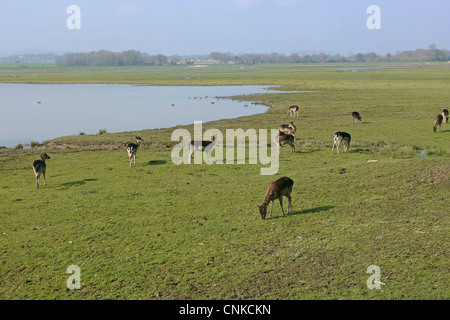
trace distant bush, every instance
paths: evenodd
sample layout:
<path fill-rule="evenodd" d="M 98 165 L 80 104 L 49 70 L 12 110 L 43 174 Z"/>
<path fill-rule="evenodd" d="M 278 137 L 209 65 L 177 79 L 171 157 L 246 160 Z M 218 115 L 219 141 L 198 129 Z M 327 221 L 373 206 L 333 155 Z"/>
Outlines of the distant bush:
<path fill-rule="evenodd" d="M 85 132 L 81 131 L 80 130 L 79 135 L 85 135 Z"/>
<path fill-rule="evenodd" d="M 30 142 L 30 146 L 31 148 L 38 147 L 42 146 L 42 144 L 36 141 L 31 140 L 33 141 Z"/>
<path fill-rule="evenodd" d="M 107 130 L 103 128 L 104 129 L 99 129 L 98 134 L 101 134 L 99 135 L 107 133 Z"/>
<path fill-rule="evenodd" d="M 16 149 L 23 149 L 24 148 L 23 144 L 20 144 L 20 143 L 16 145 L 15 148 Z"/>

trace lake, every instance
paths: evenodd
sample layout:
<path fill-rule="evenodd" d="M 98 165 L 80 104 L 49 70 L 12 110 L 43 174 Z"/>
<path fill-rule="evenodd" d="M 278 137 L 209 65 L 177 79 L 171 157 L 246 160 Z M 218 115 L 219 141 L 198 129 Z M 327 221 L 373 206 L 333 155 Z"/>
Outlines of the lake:
<path fill-rule="evenodd" d="M 81 132 L 88 134 L 95 134 L 101 129 L 106 129 L 107 133 L 171 127 L 177 125 L 191 124 L 197 120 L 204 122 L 228 118 L 233 118 L 267 112 L 267 107 L 260 105 L 253 105 L 248 102 L 229 99 L 219 99 L 215 97 L 224 97 L 274 92 L 263 86 L 150 86 L 95 84 L 0 84 L 0 146 L 13 147 L 19 143 L 26 144 L 35 141 L 40 142 L 62 136 L 77 135 Z"/>

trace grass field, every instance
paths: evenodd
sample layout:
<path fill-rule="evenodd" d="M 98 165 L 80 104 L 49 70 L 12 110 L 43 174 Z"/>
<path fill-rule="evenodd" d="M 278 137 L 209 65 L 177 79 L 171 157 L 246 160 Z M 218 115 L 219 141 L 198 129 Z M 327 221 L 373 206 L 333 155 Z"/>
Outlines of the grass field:
<path fill-rule="evenodd" d="M 174 165 L 171 160 L 173 128 L 93 135 L 61 137 L 45 142 L 51 159 L 47 161 L 47 185 L 36 190 L 31 163 L 40 156 L 41 148 L 28 150 L 2 149 L 0 156 L 0 299 L 449 299 L 449 281 L 448 247 L 450 184 L 450 123 L 442 125 L 442 132 L 432 133 L 434 118 L 450 101 L 450 71 L 447 65 L 440 64 L 398 69 L 368 69 L 300 68 L 291 66 L 190 68 L 175 68 L 168 70 L 75 70 L 21 69 L 0 71 L 0 82 L 51 83 L 129 83 L 149 85 L 281 85 L 292 92 L 246 97 L 251 101 L 262 101 L 272 107 L 264 114 L 211 122 L 203 125 L 203 129 L 271 129 L 290 120 L 283 115 L 291 104 L 300 105 L 299 119 L 293 119 L 297 129 L 294 155 L 287 146 L 281 149 L 279 172 L 272 176 L 260 176 L 260 164 Z M 275 203 L 273 216 L 262 221 L 255 205 L 262 203 L 268 183 L 284 175 L 294 179 L 292 213 L 282 218 L 279 203 Z M 331 154 L 332 136 L 335 131 L 346 131 L 353 135 L 349 153 Z M 123 145 L 133 139 L 136 134 L 145 139 L 137 155 L 137 165 L 131 168 Z M 81 289 L 69 290 L 66 285 L 69 265 L 77 265 L 81 271 Z M 373 264 L 380 268 L 381 289 L 368 289 L 366 282 L 371 275 L 365 271 Z M 351 111 L 360 111 L 362 123 L 352 124 Z M 192 125 L 175 127 L 194 129 Z"/>

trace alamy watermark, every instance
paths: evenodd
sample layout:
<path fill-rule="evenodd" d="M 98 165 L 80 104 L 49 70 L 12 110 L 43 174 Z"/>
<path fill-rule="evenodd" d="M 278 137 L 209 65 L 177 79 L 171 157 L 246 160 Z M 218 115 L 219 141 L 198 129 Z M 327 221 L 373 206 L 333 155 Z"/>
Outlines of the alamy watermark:
<path fill-rule="evenodd" d="M 371 5 L 367 8 L 366 12 L 367 14 L 371 14 L 366 21 L 366 25 L 369 30 L 377 30 L 381 29 L 381 10 L 379 6 L 375 5 Z"/>
<path fill-rule="evenodd" d="M 366 8 L 366 13 L 371 15 L 366 19 L 366 25 L 369 30 L 377 30 L 381 29 L 381 8 L 377 5 L 371 5 Z M 66 25 L 69 30 L 77 30 L 81 29 L 81 8 L 77 5 L 71 5 L 66 8 L 66 13 L 70 15 L 66 21 Z"/>
<path fill-rule="evenodd" d="M 381 281 L 381 270 L 379 266 L 375 265 L 371 265 L 367 268 L 366 273 L 373 274 L 367 279 L 366 284 L 368 289 L 381 289 L 381 285 L 385 285 Z"/>
<path fill-rule="evenodd" d="M 69 30 L 80 29 L 81 29 L 81 10 L 79 6 L 75 5 L 71 5 L 67 7 L 66 12 L 66 13 L 71 15 L 66 19 L 66 25 Z"/>
<path fill-rule="evenodd" d="M 67 269 L 66 273 L 71 274 L 73 274 L 67 279 L 66 284 L 68 289 L 71 290 L 76 289 L 80 289 L 81 287 L 81 269 L 76 265 L 70 265 Z"/>
<path fill-rule="evenodd" d="M 171 141 L 181 141 L 172 149 L 171 158 L 173 163 L 177 165 L 184 163 L 188 164 L 192 163 L 192 156 L 194 164 L 200 164 L 204 162 L 207 164 L 246 164 L 246 145 L 248 140 L 248 164 L 255 164 L 270 165 L 260 169 L 260 175 L 273 175 L 277 173 L 279 168 L 279 162 L 278 129 L 259 129 L 258 132 L 254 129 L 226 129 L 225 159 L 224 160 L 223 143 L 224 135 L 219 129 L 212 129 L 206 130 L 203 134 L 201 121 L 194 121 L 194 133 L 193 140 L 190 132 L 186 129 L 178 129 L 174 130 L 171 136 Z M 212 136 L 215 143 L 211 143 L 204 147 L 203 141 L 211 141 Z M 270 153 L 268 146 L 270 142 L 275 142 L 270 144 Z M 198 153 L 191 150 L 200 150 Z M 268 135 L 268 130 L 270 133 L 270 141 Z M 214 156 L 211 155 L 214 149 Z M 191 140 L 193 143 L 191 147 Z"/>

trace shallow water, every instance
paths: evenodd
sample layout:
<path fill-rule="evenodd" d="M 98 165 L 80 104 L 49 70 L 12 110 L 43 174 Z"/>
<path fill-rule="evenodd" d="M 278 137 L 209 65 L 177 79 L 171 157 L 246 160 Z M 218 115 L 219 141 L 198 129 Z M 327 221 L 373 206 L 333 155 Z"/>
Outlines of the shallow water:
<path fill-rule="evenodd" d="M 88 134 L 95 134 L 101 129 L 106 129 L 107 133 L 171 127 L 176 125 L 191 124 L 196 120 L 204 122 L 267 112 L 267 106 L 254 105 L 247 101 L 215 98 L 273 92 L 262 86 L 200 86 L 196 87 L 178 86 L 148 86 L 93 84 L 0 84 L 0 146 L 13 147 L 19 143 L 25 144 L 35 141 L 40 142 L 61 136 L 77 135 L 81 132 Z"/>

